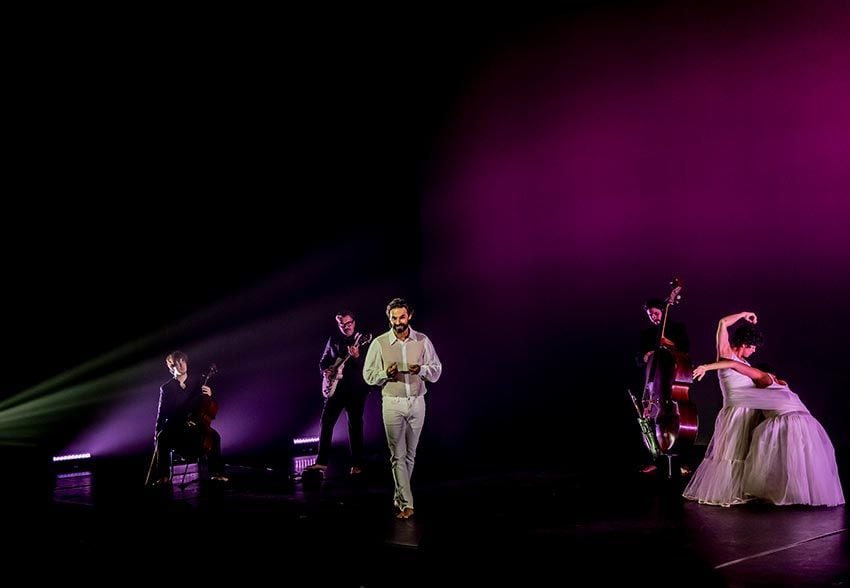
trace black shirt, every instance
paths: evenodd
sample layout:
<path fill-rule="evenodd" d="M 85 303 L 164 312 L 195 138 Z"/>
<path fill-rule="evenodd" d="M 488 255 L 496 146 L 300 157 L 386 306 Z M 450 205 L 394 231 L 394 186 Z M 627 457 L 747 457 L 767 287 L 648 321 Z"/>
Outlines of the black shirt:
<path fill-rule="evenodd" d="M 158 413 L 156 425 L 157 434 L 165 428 L 178 428 L 184 425 L 191 417 L 199 399 L 203 392 L 201 388 L 202 384 L 202 377 L 189 375 L 186 380 L 186 388 L 182 388 L 176 379 L 172 379 L 161 386 Z"/>
<path fill-rule="evenodd" d="M 366 349 L 361 346 L 359 359 L 352 357 L 347 360 L 343 369 L 343 376 L 339 383 L 338 388 L 368 392 L 369 388 L 362 375 L 363 360 L 365 359 Z M 347 347 L 354 344 L 356 337 L 356 333 L 350 337 L 344 337 L 341 333 L 337 332 L 328 339 L 323 353 L 320 360 L 320 371 L 333 366 L 337 360 L 345 358 L 348 354 Z"/>
<path fill-rule="evenodd" d="M 668 320 L 665 330 L 665 337 L 671 340 L 675 345 L 675 350 L 681 352 L 688 353 L 690 349 L 689 337 L 686 328 L 683 323 Z M 660 329 L 660 325 L 654 325 L 643 330 L 641 334 L 638 361 L 642 365 L 644 354 L 657 348 Z"/>

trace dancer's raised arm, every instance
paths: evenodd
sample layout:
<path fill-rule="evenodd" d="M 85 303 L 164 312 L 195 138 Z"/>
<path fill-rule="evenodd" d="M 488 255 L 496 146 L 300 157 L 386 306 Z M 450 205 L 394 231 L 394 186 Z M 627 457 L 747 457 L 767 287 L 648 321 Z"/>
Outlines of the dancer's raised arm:
<path fill-rule="evenodd" d="M 745 311 L 726 316 L 720 319 L 716 335 L 716 340 L 717 360 L 732 357 L 733 351 L 729 339 L 729 328 L 739 320 L 743 319 L 753 324 L 757 324 L 757 316 L 754 312 Z"/>

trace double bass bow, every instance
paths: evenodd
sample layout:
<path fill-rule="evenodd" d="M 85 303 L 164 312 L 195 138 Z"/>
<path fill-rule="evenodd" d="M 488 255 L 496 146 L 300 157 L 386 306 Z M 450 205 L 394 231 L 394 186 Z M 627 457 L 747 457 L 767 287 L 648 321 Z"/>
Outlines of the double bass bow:
<path fill-rule="evenodd" d="M 669 455 L 674 446 L 679 449 L 694 442 L 698 427 L 698 418 L 696 408 L 689 398 L 689 387 L 692 382 L 692 368 L 689 355 L 685 352 L 677 349 L 671 341 L 664 336 L 670 307 L 681 302 L 681 293 L 683 286 L 679 278 L 675 278 L 670 282 L 671 290 L 666 298 L 655 348 L 646 364 L 644 392 L 642 397 L 643 417 L 654 423 L 654 433 L 658 451 L 663 455 Z"/>

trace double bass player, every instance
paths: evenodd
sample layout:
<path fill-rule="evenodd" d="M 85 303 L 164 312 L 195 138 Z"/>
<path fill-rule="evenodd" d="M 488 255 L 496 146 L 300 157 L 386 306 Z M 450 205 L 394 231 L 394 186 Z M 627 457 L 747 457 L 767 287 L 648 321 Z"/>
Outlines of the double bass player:
<path fill-rule="evenodd" d="M 669 306 L 680 302 L 681 282 L 676 278 L 671 283 L 672 289 L 667 299 L 649 298 L 643 307 L 652 326 L 642 330 L 637 362 L 643 369 L 642 419 L 648 422 L 654 438 L 643 440 L 654 457 L 659 453 L 667 457 L 668 475 L 672 469 L 669 460 L 674 444 L 678 449 L 694 440 L 697 428 L 697 418 L 695 406 L 688 399 L 688 387 L 692 381 L 690 373 L 691 367 L 689 355 L 690 345 L 687 329 L 683 323 L 668 319 Z M 656 470 L 654 463 L 641 470 L 646 473 Z"/>

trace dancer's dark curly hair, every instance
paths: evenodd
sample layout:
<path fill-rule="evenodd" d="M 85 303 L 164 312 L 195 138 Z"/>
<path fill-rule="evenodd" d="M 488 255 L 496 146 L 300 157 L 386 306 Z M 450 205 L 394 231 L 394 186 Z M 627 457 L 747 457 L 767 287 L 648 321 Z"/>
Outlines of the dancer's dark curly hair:
<path fill-rule="evenodd" d="M 764 343 L 764 337 L 760 330 L 755 325 L 748 323 L 737 328 L 730 336 L 730 343 L 732 347 L 738 347 L 746 345 L 762 346 Z"/>

